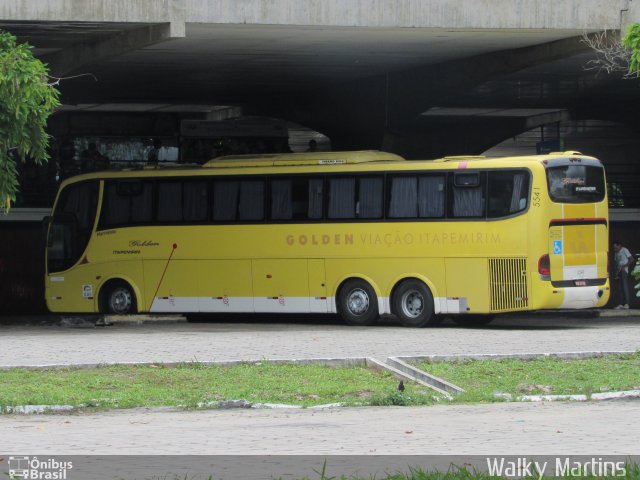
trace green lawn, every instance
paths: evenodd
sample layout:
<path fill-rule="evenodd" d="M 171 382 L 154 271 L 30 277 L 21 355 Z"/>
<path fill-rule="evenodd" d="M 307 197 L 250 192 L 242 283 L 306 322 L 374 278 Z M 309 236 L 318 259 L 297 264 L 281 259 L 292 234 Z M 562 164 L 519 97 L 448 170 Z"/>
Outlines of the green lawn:
<path fill-rule="evenodd" d="M 108 366 L 89 369 L 20 369 L 0 370 L 0 408 L 23 405 L 69 405 L 80 408 L 123 408 L 165 406 L 193 408 L 216 406 L 214 402 L 243 399 L 251 403 L 273 403 L 299 405 L 305 407 L 323 404 L 339 403 L 347 405 L 426 405 L 449 401 L 426 387 L 405 382 L 405 392 L 397 391 L 398 381 L 388 373 L 360 367 L 337 367 L 260 362 L 226 366 L 217 366 L 189 363 L 177 367 L 151 366 Z M 535 360 L 467 361 L 447 363 L 422 362 L 417 365 L 421 369 L 464 388 L 466 392 L 453 398 L 454 403 L 487 402 L 497 401 L 495 392 L 509 393 L 514 398 L 526 394 L 588 394 L 605 391 L 640 389 L 640 353 L 625 355 L 615 355 L 579 360 L 564 360 L 549 358 Z"/>
<path fill-rule="evenodd" d="M 271 364 L 265 363 L 243 364 L 236 366 L 210 366 L 199 364 L 186 364 L 173 368 L 158 366 L 113 366 L 90 369 L 60 369 L 44 370 L 16 369 L 0 371 L 0 406 L 33 405 L 64 405 L 106 408 L 127 408 L 143 406 L 179 406 L 194 407 L 202 403 L 239 399 L 244 399 L 252 403 L 281 403 L 308 406 L 338 402 L 354 405 L 377 403 L 392 404 L 397 396 L 397 380 L 387 373 L 358 367 L 341 368 L 322 366 L 287 364 Z M 433 402 L 433 392 L 422 387 L 408 386 L 405 397 L 411 392 L 418 404 Z"/>
<path fill-rule="evenodd" d="M 495 401 L 494 392 L 509 393 L 514 397 L 531 394 L 588 394 L 601 392 L 640 389 L 640 352 L 626 355 L 613 355 L 575 360 L 564 360 L 551 357 L 532 360 L 493 360 L 450 362 L 445 363 L 431 362 L 420 362 L 415 365 L 424 371 L 444 379 L 466 390 L 456 398 L 455 402 L 478 402 Z"/>

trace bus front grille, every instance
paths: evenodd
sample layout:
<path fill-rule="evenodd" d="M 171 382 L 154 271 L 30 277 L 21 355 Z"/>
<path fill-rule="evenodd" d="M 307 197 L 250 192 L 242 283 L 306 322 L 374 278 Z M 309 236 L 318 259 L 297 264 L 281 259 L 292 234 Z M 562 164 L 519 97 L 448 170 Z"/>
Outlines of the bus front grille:
<path fill-rule="evenodd" d="M 526 309 L 528 305 L 526 258 L 489 258 L 490 308 L 492 312 L 508 311 Z"/>

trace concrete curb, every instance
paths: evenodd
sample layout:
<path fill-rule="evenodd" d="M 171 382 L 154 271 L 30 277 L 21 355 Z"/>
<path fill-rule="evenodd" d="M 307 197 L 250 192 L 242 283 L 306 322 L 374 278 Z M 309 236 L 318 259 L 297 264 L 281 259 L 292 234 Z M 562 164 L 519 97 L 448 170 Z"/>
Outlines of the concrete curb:
<path fill-rule="evenodd" d="M 585 402 L 592 401 L 613 401 L 640 398 L 640 390 L 632 390 L 628 391 L 606 392 L 594 394 L 589 397 L 583 394 L 571 395 L 529 395 L 519 396 L 514 400 L 511 394 L 497 393 L 496 397 L 512 402 L 538 402 L 571 401 Z M 307 407 L 300 405 L 288 404 L 254 403 L 242 399 L 217 402 L 199 403 L 197 409 L 218 409 L 222 410 L 241 409 L 309 409 L 314 410 L 340 408 L 350 408 L 341 403 L 324 404 Z M 77 407 L 66 405 L 23 405 L 21 406 L 8 406 L 0 408 L 0 414 L 35 415 L 55 413 L 70 413 L 84 408 L 84 406 Z M 146 411 L 180 411 L 188 409 L 185 405 L 175 407 L 144 407 Z"/>
<path fill-rule="evenodd" d="M 387 364 L 409 375 L 410 377 L 418 379 L 440 392 L 444 392 L 450 394 L 456 394 L 463 393 L 465 390 L 443 379 L 427 373 L 413 366 L 408 364 L 396 357 L 389 357 L 387 360 Z"/>
<path fill-rule="evenodd" d="M 416 361 L 447 362 L 454 362 L 472 360 L 504 360 L 508 359 L 525 360 L 531 360 L 543 358 L 576 359 L 583 359 L 611 355 L 633 354 L 637 351 L 621 350 L 623 351 L 589 351 L 571 352 L 527 353 L 499 354 L 467 354 L 445 355 L 404 356 L 394 357 L 403 361 L 413 362 Z"/>
<path fill-rule="evenodd" d="M 78 364 L 47 364 L 25 365 L 10 365 L 0 366 L 0 370 L 8 370 L 21 368 L 34 370 L 43 369 L 88 369 L 101 367 L 118 366 L 160 366 L 168 368 L 173 368 L 188 365 L 219 366 L 224 367 L 242 365 L 259 365 L 263 363 L 282 364 L 317 365 L 335 367 L 352 367 L 356 366 L 363 367 L 367 367 L 367 359 L 364 357 L 356 357 L 348 358 L 323 358 L 301 359 L 273 359 L 251 360 L 209 361 L 200 361 L 196 359 L 190 361 L 174 362 L 110 362 Z"/>
<path fill-rule="evenodd" d="M 453 397 L 445 390 L 440 388 L 437 382 L 427 382 L 422 379 L 429 376 L 426 373 L 422 372 L 423 375 L 416 376 L 401 370 L 390 364 L 373 358 L 367 358 L 367 367 L 377 370 L 386 371 L 390 372 L 397 378 L 414 382 L 427 387 L 443 395 L 449 399 Z"/>
<path fill-rule="evenodd" d="M 265 362 L 276 364 L 307 364 L 331 366 L 367 366 L 368 357 L 346 357 L 342 358 L 277 359 L 245 360 L 213 361 L 202 361 L 195 359 L 189 361 L 173 362 L 111 362 L 76 364 L 46 364 L 24 365 L 0 365 L 0 370 L 7 370 L 20 368 L 31 369 L 57 369 L 76 368 L 80 369 L 110 366 L 163 366 L 169 368 L 192 364 L 223 366 L 233 366 L 245 364 L 259 364 Z M 489 354 L 426 355 L 416 356 L 404 356 L 388 357 L 404 363 L 407 362 L 428 361 L 435 362 L 451 362 L 473 360 L 503 360 L 507 359 L 530 360 L 542 358 L 581 359 L 610 355 L 633 354 L 637 351 L 621 350 L 619 351 L 593 351 L 571 352 L 541 353 Z M 382 363 L 382 368 L 386 368 L 386 362 L 376 361 Z M 401 371 L 399 375 L 405 375 Z"/>
<path fill-rule="evenodd" d="M 625 391 L 604 392 L 592 394 L 589 396 L 584 394 L 562 395 L 525 395 L 516 397 L 514 400 L 512 395 L 507 393 L 495 393 L 495 397 L 509 401 L 522 402 L 536 402 L 559 401 L 576 401 L 580 402 L 593 401 L 602 401 L 621 400 L 635 398 L 640 398 L 640 390 L 631 390 Z"/>

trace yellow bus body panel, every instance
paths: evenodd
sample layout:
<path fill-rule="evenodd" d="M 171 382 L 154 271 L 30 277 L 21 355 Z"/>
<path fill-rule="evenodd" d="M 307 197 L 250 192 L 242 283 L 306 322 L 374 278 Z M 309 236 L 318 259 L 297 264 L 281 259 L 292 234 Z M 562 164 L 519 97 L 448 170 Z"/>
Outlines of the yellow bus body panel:
<path fill-rule="evenodd" d="M 607 258 L 607 201 L 583 205 L 555 205 L 549 198 L 541 158 L 495 159 L 458 158 L 432 162 L 376 158 L 375 162 L 363 163 L 361 154 L 356 162 L 337 165 L 286 165 L 277 167 L 277 173 L 325 173 L 415 171 L 456 171 L 460 169 L 527 168 L 533 175 L 528 209 L 513 217 L 487 221 L 336 222 L 230 225 L 153 226 L 118 228 L 94 232 L 82 260 L 68 270 L 46 275 L 47 304 L 51 311 L 98 312 L 100 290 L 109 279 L 122 278 L 133 286 L 140 312 L 254 312 L 336 312 L 335 297 L 342 283 L 351 278 L 362 278 L 371 284 L 378 297 L 380 313 L 390 313 L 393 289 L 405 278 L 420 278 L 432 291 L 435 313 L 490 313 L 581 305 L 578 292 L 585 292 L 584 306 L 603 306 L 608 299 Z M 276 166 L 238 167 L 230 161 L 227 167 L 105 173 L 104 178 L 211 177 L 216 175 L 273 174 Z M 595 270 L 597 278 L 606 279 L 595 302 L 593 289 L 553 287 L 552 281 L 573 280 L 582 265 Z M 552 219 L 605 219 L 605 225 L 550 226 Z M 547 253 L 551 259 L 551 281 L 539 278 L 538 260 Z M 559 239 L 563 250 L 554 256 L 553 249 Z M 79 178 L 98 178 L 98 173 Z"/>

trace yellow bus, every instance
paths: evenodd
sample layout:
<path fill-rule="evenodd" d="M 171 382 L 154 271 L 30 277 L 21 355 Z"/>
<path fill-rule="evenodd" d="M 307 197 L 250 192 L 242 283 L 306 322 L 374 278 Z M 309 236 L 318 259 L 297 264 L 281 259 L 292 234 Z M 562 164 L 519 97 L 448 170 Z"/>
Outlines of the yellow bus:
<path fill-rule="evenodd" d="M 575 152 L 512 158 L 453 157 L 430 161 L 408 161 L 396 155 L 376 151 L 224 156 L 203 165 L 92 173 L 67 179 L 60 187 L 49 226 L 47 246 L 46 301 L 51 312 L 97 312 L 119 314 L 142 312 L 237 312 L 338 313 L 350 325 L 371 325 L 383 314 L 394 314 L 404 326 L 419 327 L 435 324 L 449 314 L 459 323 L 486 322 L 497 313 L 542 309 L 602 307 L 608 300 L 608 212 L 604 170 L 599 160 Z"/>

